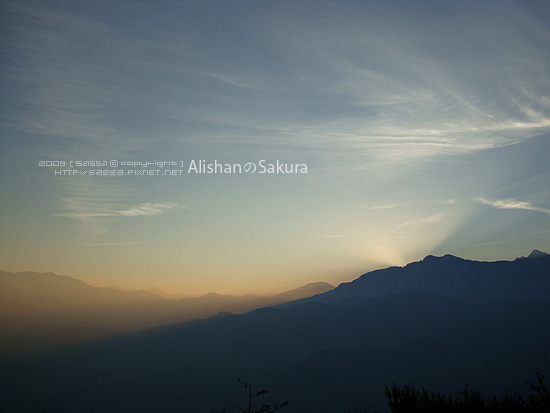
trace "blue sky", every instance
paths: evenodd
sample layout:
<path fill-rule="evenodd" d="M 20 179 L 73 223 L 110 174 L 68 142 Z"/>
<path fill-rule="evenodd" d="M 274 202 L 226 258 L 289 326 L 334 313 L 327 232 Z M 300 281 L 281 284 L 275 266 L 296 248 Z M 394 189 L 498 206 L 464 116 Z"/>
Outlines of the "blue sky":
<path fill-rule="evenodd" d="M 475 260 L 512 259 L 535 248 L 550 251 L 550 77 L 550 5 L 544 1 L 431 2 L 227 1 L 92 2 L 8 1 L 1 5 L 0 186 L 1 269 L 48 271 L 74 276 L 95 285 L 114 285 L 139 288 L 154 286 L 193 295 L 211 291 L 273 293 L 321 279 L 338 285 L 370 269 L 416 261 L 426 255 L 451 253 Z M 180 176 L 55 176 L 53 167 L 39 167 L 39 161 L 81 161 L 217 161 L 222 163 L 277 162 L 307 165 L 307 174 L 184 174 Z"/>

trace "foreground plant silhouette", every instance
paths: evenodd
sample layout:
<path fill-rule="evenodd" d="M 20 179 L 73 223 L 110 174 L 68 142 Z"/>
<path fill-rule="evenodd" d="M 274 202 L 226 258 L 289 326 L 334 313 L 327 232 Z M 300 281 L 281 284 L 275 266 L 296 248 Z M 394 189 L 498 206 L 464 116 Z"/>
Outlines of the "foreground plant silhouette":
<path fill-rule="evenodd" d="M 262 404 L 261 406 L 257 406 L 254 404 L 254 400 L 259 397 L 267 393 L 267 390 L 261 390 L 253 394 L 252 386 L 247 382 L 240 379 L 236 379 L 248 390 L 248 406 L 245 408 L 240 406 L 236 404 L 230 403 L 231 407 L 235 410 L 239 412 L 248 413 L 270 413 L 275 412 L 280 410 L 289 404 L 288 400 L 280 404 L 276 404 L 271 407 L 270 405 L 266 404 Z M 226 413 L 227 411 L 224 405 L 222 413 Z M 217 412 L 214 409 L 213 412 Z"/>
<path fill-rule="evenodd" d="M 550 390 L 544 383 L 544 375 L 537 373 L 537 384 L 526 382 L 532 389 L 526 402 L 519 394 L 515 396 L 507 392 L 499 399 L 495 396 L 486 398 L 481 391 L 467 387 L 455 394 L 446 395 L 427 390 L 422 386 L 422 390 L 416 389 L 411 383 L 399 388 L 394 381 L 391 388 L 385 387 L 385 392 L 391 411 L 395 413 L 408 412 L 468 412 L 472 411 L 487 412 L 528 412 L 539 413 L 550 412 Z"/>

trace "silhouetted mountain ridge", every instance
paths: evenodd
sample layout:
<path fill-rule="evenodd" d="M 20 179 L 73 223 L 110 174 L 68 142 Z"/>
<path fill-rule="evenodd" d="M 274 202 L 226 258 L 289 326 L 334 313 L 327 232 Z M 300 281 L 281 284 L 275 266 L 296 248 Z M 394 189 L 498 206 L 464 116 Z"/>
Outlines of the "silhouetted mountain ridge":
<path fill-rule="evenodd" d="M 525 259 L 517 259 L 513 261 L 503 261 L 487 262 L 468 260 L 448 254 L 441 257 L 429 255 L 420 261 L 410 263 L 402 267 L 391 267 L 366 273 L 351 282 L 341 284 L 333 290 L 301 300 L 283 304 L 282 307 L 287 307 L 303 301 L 337 302 L 346 297 L 356 295 L 364 297 L 380 297 L 392 293 L 402 293 L 420 290 L 467 302 L 488 302 L 511 299 L 550 299 L 550 293 L 550 255 L 536 250 Z"/>
<path fill-rule="evenodd" d="M 440 257 L 439 257 L 432 255 L 427 255 L 422 261 L 422 262 L 426 262 L 445 261 L 447 262 L 452 261 L 470 261 L 450 254 L 447 254 Z"/>

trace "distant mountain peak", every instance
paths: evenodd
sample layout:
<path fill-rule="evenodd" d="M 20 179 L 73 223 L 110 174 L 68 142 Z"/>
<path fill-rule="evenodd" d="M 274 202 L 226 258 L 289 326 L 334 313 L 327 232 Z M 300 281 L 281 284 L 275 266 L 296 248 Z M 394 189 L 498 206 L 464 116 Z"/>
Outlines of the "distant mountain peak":
<path fill-rule="evenodd" d="M 421 261 L 425 262 L 429 262 L 440 261 L 442 260 L 445 261 L 453 261 L 451 260 L 458 261 L 463 261 L 464 259 L 455 256 L 450 254 L 446 254 L 446 255 L 439 257 L 432 255 L 428 255 Z"/>
<path fill-rule="evenodd" d="M 550 257 L 550 254 L 534 249 L 529 255 L 527 258 L 541 258 Z"/>
<path fill-rule="evenodd" d="M 317 282 L 312 282 L 307 284 L 300 288 L 319 287 L 323 287 L 334 288 L 334 286 L 326 282 L 319 281 Z"/>
<path fill-rule="evenodd" d="M 516 258 L 516 260 L 529 259 L 547 258 L 550 257 L 550 254 L 548 254 L 539 250 L 535 249 L 526 257 L 524 256 Z"/>
<path fill-rule="evenodd" d="M 200 298 L 218 298 L 223 296 L 224 295 L 220 294 L 214 292 L 210 292 L 202 295 Z"/>

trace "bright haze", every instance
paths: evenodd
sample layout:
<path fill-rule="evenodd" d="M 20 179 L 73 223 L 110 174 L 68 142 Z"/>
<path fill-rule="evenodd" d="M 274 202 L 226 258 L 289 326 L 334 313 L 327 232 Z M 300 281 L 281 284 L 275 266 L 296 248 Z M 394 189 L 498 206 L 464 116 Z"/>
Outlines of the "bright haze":
<path fill-rule="evenodd" d="M 70 275 L 92 285 L 139 289 L 155 286 L 168 293 L 198 295 L 213 291 L 226 294 L 274 294 L 320 280 L 336 285 L 368 270 L 418 260 L 429 254 L 487 260 L 512 259 L 536 249 L 550 252 L 550 4 L 546 1 L 377 2 L 361 1 L 121 1 L 3 1 L 0 10 L 1 73 L 0 114 L 0 269 L 8 272 L 33 271 Z M 242 171 L 214 169 L 215 174 L 189 165 L 213 165 L 242 166 Z M 121 171 L 126 175 L 98 176 L 97 171 Z M 259 173 L 261 160 L 275 169 Z M 250 161 L 257 169 L 254 174 L 243 171 Z M 290 168 L 277 173 L 276 161 Z M 147 167 L 122 162 L 152 162 Z"/>

